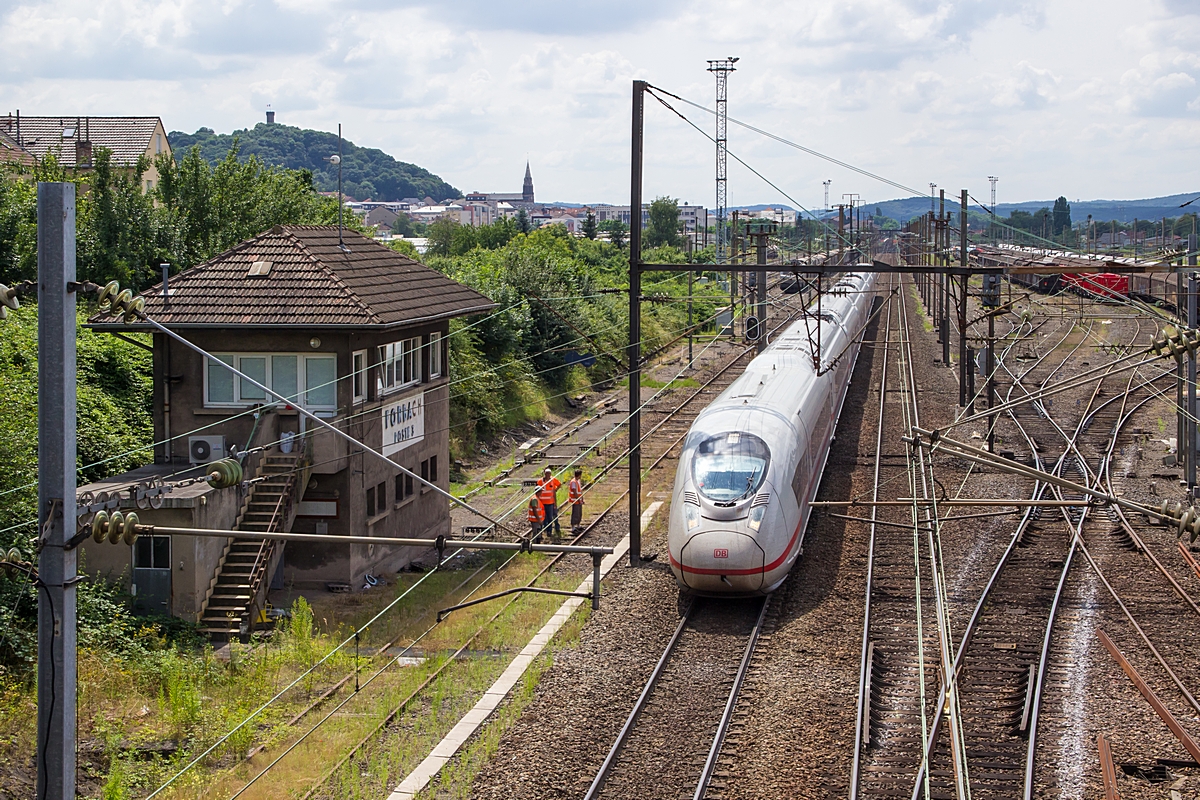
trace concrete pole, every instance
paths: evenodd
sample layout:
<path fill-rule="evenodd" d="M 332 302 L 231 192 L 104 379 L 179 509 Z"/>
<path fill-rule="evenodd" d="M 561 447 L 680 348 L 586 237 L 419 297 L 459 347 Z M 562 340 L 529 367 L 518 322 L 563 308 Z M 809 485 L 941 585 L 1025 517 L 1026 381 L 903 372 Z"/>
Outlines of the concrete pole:
<path fill-rule="evenodd" d="M 632 94 L 631 178 L 629 281 L 629 340 L 627 350 L 627 358 L 629 373 L 629 455 L 628 459 L 629 501 L 629 562 L 632 567 L 640 566 L 641 544 L 640 438 L 641 375 L 640 314 L 642 223 L 644 100 L 647 82 L 634 80 Z"/>
<path fill-rule="evenodd" d="M 76 589 L 76 551 L 64 549 L 66 541 L 75 533 L 76 481 L 76 302 L 70 286 L 76 278 L 75 184 L 41 182 L 37 186 L 38 303 L 38 512 L 41 549 L 39 556 L 37 691 L 37 799 L 42 800 L 73 800 L 76 793 Z"/>

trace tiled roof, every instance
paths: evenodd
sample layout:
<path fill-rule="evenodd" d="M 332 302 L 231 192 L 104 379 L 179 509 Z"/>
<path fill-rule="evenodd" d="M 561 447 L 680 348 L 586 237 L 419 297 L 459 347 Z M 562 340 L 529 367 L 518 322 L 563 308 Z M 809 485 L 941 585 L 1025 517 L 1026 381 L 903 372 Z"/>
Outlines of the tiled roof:
<path fill-rule="evenodd" d="M 466 315 L 494 308 L 495 304 L 482 294 L 352 230 L 343 232 L 348 252 L 340 250 L 336 226 L 277 226 L 204 263 L 184 271 L 169 280 L 170 308 L 164 308 L 161 284 L 144 291 L 148 315 L 168 327 L 223 326 L 293 326 L 384 327 Z M 144 324 L 125 325 L 104 314 L 97 314 L 89 322 L 109 328 L 145 328 Z"/>
<path fill-rule="evenodd" d="M 8 135 L 0 127 L 0 163 L 17 163 L 29 166 L 33 166 L 36 163 L 34 157 L 27 151 L 19 146 L 16 140 Z"/>
<path fill-rule="evenodd" d="M 77 160 L 76 143 L 89 141 L 92 148 L 103 147 L 112 151 L 114 162 L 118 164 L 132 164 L 151 147 L 154 134 L 161 124 L 159 117 L 22 116 L 18 119 L 12 115 L 0 116 L 0 131 L 19 140 L 22 146 L 40 161 L 49 152 L 53 152 L 60 166 L 67 168 L 90 165 L 91 158 L 86 149 Z M 162 144 L 164 152 L 169 152 L 169 146 L 164 135 Z"/>

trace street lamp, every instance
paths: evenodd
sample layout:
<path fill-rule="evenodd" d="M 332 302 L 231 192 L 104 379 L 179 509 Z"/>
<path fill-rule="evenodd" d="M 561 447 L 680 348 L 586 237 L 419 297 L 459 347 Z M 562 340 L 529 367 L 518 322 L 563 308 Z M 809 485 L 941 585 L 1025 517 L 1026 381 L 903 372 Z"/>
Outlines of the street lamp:
<path fill-rule="evenodd" d="M 324 158 L 324 160 L 337 167 L 338 183 L 338 225 L 339 249 L 346 253 L 350 250 L 344 245 L 343 236 L 343 216 L 342 167 L 342 127 L 339 122 L 338 129 L 338 153 Z"/>

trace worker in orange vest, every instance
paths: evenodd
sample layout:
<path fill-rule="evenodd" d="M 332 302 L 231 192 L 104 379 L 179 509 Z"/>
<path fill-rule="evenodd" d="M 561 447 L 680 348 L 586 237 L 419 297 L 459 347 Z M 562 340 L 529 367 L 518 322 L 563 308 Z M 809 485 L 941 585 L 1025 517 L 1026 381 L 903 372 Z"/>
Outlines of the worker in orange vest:
<path fill-rule="evenodd" d="M 561 537 L 561 528 L 558 520 L 557 501 L 557 492 L 561 486 L 561 481 L 554 477 L 551 470 L 548 466 L 544 471 L 542 478 L 538 480 L 538 489 L 536 495 L 544 510 L 543 530 L 549 534 L 552 524 L 554 529 L 553 535 L 556 541 Z"/>
<path fill-rule="evenodd" d="M 582 529 L 583 493 L 582 468 L 575 468 L 573 477 L 568 483 L 568 500 L 571 507 L 571 527 L 573 535 L 578 535 Z"/>
<path fill-rule="evenodd" d="M 531 534 L 531 541 L 539 541 L 542 527 L 545 517 L 543 508 L 537 496 L 530 498 L 527 514 L 527 518 L 530 524 Z"/>

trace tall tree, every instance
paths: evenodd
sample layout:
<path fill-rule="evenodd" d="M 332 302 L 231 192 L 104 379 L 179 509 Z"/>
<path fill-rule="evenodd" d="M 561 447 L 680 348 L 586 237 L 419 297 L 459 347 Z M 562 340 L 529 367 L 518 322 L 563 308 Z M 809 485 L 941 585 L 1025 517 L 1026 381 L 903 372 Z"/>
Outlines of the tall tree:
<path fill-rule="evenodd" d="M 532 225 L 525 208 L 522 207 L 518 209 L 516 216 L 516 223 L 520 232 L 526 234 L 530 233 L 532 229 Z"/>
<path fill-rule="evenodd" d="M 618 219 L 610 219 L 599 224 L 598 228 L 608 234 L 610 241 L 620 249 L 624 249 L 626 236 L 628 232 L 628 226 Z"/>
<path fill-rule="evenodd" d="M 644 247 L 648 249 L 663 246 L 677 246 L 679 238 L 679 220 L 678 201 L 669 197 L 659 197 L 650 204 L 649 211 L 649 224 L 644 239 Z"/>
<path fill-rule="evenodd" d="M 595 239 L 597 234 L 597 224 L 595 214 L 589 209 L 582 227 L 582 231 L 585 237 L 589 239 Z"/>
<path fill-rule="evenodd" d="M 1061 196 L 1055 201 L 1052 213 L 1052 226 L 1053 234 L 1057 236 L 1064 232 L 1062 231 L 1071 229 L 1071 224 L 1070 206 L 1065 196 Z"/>

